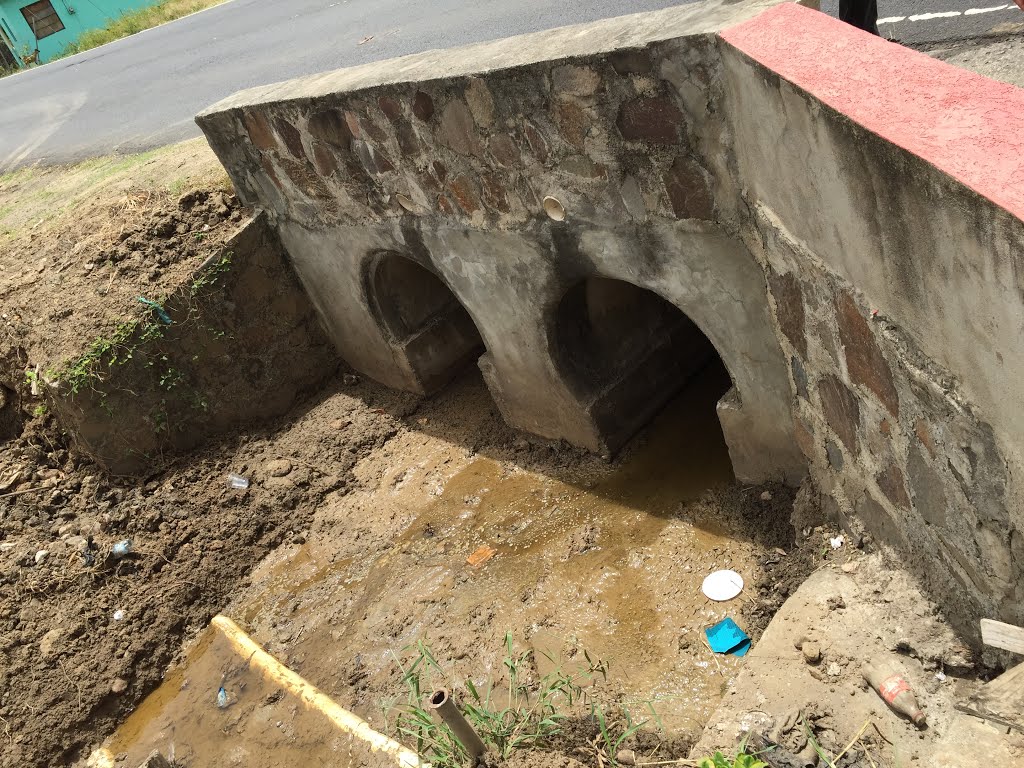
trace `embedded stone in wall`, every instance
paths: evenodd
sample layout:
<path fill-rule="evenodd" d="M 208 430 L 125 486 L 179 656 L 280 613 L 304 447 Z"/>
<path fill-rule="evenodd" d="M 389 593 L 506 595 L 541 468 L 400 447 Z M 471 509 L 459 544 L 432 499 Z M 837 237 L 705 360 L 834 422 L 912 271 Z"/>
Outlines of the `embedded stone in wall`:
<path fill-rule="evenodd" d="M 554 119 L 564 139 L 575 148 L 582 150 L 587 133 L 590 127 L 590 121 L 582 108 L 574 102 L 566 100 L 557 100 L 552 107 Z"/>
<path fill-rule="evenodd" d="M 415 95 L 413 102 L 413 114 L 419 119 L 425 122 L 430 120 L 434 113 L 434 107 L 432 98 L 424 92 L 418 91 Z"/>
<path fill-rule="evenodd" d="M 653 69 L 652 61 L 646 51 L 634 49 L 614 52 L 609 57 L 613 68 L 618 75 L 641 74 L 649 74 Z"/>
<path fill-rule="evenodd" d="M 858 399 L 842 381 L 833 375 L 826 375 L 819 380 L 818 390 L 824 416 L 827 423 L 840 439 L 851 454 L 856 455 L 858 444 L 859 418 L 860 414 Z"/>
<path fill-rule="evenodd" d="M 689 157 L 679 156 L 664 177 L 665 185 L 673 211 L 677 218 L 709 220 L 714 219 L 714 200 L 703 170 L 698 163 Z"/>
<path fill-rule="evenodd" d="M 319 143 L 314 146 L 314 164 L 319 174 L 324 177 L 328 177 L 334 174 L 338 169 L 338 165 L 337 160 L 333 153 L 324 145 Z"/>
<path fill-rule="evenodd" d="M 791 368 L 794 382 L 798 396 L 805 400 L 809 400 L 808 383 L 807 375 L 802 363 L 797 357 L 793 356 L 791 359 Z"/>
<path fill-rule="evenodd" d="M 438 130 L 438 141 L 444 146 L 456 153 L 465 156 L 481 155 L 481 148 L 473 116 L 466 104 L 461 101 L 456 100 L 449 103 L 444 109 L 441 119 L 441 124 Z"/>
<path fill-rule="evenodd" d="M 629 140 L 665 144 L 672 144 L 678 142 L 678 132 L 684 121 L 683 115 L 671 100 L 665 97 L 643 97 L 626 102 L 621 108 L 618 116 L 617 125 L 622 138 Z"/>
<path fill-rule="evenodd" d="M 863 385 L 876 394 L 888 410 L 894 415 L 899 416 L 899 399 L 890 368 L 881 352 L 871 329 L 849 293 L 841 293 L 836 300 L 836 309 L 840 338 L 844 347 L 844 352 L 850 377 L 856 383 Z"/>
<path fill-rule="evenodd" d="M 269 124 L 266 118 L 263 114 L 254 112 L 245 112 L 243 118 L 246 128 L 248 134 L 253 146 L 262 151 L 269 151 L 277 149 L 277 143 Z"/>
<path fill-rule="evenodd" d="M 814 460 L 816 454 L 814 440 L 813 436 L 801 419 L 794 416 L 794 436 L 799 448 L 809 462 Z"/>
<path fill-rule="evenodd" d="M 393 123 L 398 122 L 402 117 L 402 109 L 399 101 L 386 95 L 383 95 L 378 98 L 378 106 L 387 119 Z"/>
<path fill-rule="evenodd" d="M 452 180 L 450 187 L 451 192 L 458 204 L 467 215 L 471 215 L 480 210 L 481 206 L 476 184 L 468 175 L 462 174 Z"/>
<path fill-rule="evenodd" d="M 489 89 L 481 78 L 471 78 L 465 92 L 465 97 L 476 124 L 482 128 L 489 128 L 494 122 L 495 107 L 493 97 Z"/>
<path fill-rule="evenodd" d="M 876 483 L 884 495 L 894 504 L 904 509 L 910 509 L 910 500 L 907 493 L 903 472 L 896 464 L 890 464 L 885 470 L 876 477 Z"/>
<path fill-rule="evenodd" d="M 524 133 L 531 150 L 540 162 L 545 163 L 549 156 L 549 149 L 548 142 L 538 128 L 529 121 L 525 121 L 524 128 Z"/>
<path fill-rule="evenodd" d="M 601 77 L 590 68 L 573 65 L 564 65 L 553 68 L 552 74 L 553 88 L 557 92 L 578 96 L 590 96 L 596 92 L 601 83 Z"/>
<path fill-rule="evenodd" d="M 780 327 L 786 337 L 805 359 L 807 355 L 807 343 L 805 333 L 805 313 L 802 290 L 799 282 L 793 273 L 779 274 L 769 269 L 769 285 L 776 304 L 776 316 Z M 804 387 L 806 390 L 806 378 Z"/>
<path fill-rule="evenodd" d="M 306 156 L 302 141 L 301 133 L 290 123 L 286 120 L 282 118 L 277 118 L 274 123 L 278 134 L 283 140 L 287 150 L 296 160 L 305 160 Z"/>
<path fill-rule="evenodd" d="M 308 121 L 308 130 L 311 136 L 341 149 L 348 150 L 354 137 L 349 127 L 337 110 L 327 110 L 312 115 Z"/>

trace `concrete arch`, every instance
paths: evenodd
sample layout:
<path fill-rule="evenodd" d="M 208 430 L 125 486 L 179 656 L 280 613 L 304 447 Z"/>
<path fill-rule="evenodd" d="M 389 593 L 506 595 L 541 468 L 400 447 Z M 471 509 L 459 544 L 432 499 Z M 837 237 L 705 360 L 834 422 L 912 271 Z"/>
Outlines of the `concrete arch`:
<path fill-rule="evenodd" d="M 410 378 L 408 389 L 426 394 L 437 391 L 484 352 L 482 339 L 472 319 L 455 294 L 436 272 L 412 257 L 396 251 L 383 250 L 372 253 L 365 259 L 363 267 L 363 288 L 368 304 L 392 350 L 396 363 Z"/>
<path fill-rule="evenodd" d="M 571 286 L 564 293 L 549 323 L 550 343 L 556 363 L 593 422 L 606 452 L 614 453 L 651 420 L 701 370 L 716 363 L 725 367 L 712 342 L 686 314 L 665 298 L 652 291 L 623 280 L 592 274 Z M 731 384 L 720 390 L 723 395 Z"/>

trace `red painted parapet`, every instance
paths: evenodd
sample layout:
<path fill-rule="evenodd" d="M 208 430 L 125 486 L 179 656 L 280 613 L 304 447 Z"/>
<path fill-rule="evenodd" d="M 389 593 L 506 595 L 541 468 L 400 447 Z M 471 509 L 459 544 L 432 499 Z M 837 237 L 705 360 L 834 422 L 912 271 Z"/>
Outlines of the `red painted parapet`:
<path fill-rule="evenodd" d="M 719 36 L 728 44 L 867 129 L 923 159 L 1018 217 L 1024 219 L 1024 90 L 967 71 L 857 29 L 821 13 L 795 4 L 781 4 L 750 20 L 722 31 Z"/>

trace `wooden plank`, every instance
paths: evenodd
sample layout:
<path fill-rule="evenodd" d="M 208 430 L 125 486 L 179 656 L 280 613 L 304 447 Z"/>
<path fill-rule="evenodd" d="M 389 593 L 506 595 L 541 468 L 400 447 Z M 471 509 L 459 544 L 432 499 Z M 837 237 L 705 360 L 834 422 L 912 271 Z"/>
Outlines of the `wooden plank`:
<path fill-rule="evenodd" d="M 983 643 L 987 645 L 1020 654 L 1024 654 L 1024 628 L 988 619 L 982 619 L 980 623 Z"/>
<path fill-rule="evenodd" d="M 1018 664 L 981 688 L 972 698 L 967 707 L 961 709 L 969 714 L 973 714 L 1016 729 L 1024 733 L 1024 664 Z"/>

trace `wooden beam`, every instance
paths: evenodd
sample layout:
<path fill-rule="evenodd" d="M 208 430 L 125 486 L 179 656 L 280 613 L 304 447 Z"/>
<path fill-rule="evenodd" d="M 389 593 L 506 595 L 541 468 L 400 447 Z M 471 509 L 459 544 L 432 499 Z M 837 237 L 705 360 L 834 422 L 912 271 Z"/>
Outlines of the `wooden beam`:
<path fill-rule="evenodd" d="M 988 619 L 982 619 L 980 623 L 983 644 L 1020 654 L 1024 654 L 1024 628 Z"/>

